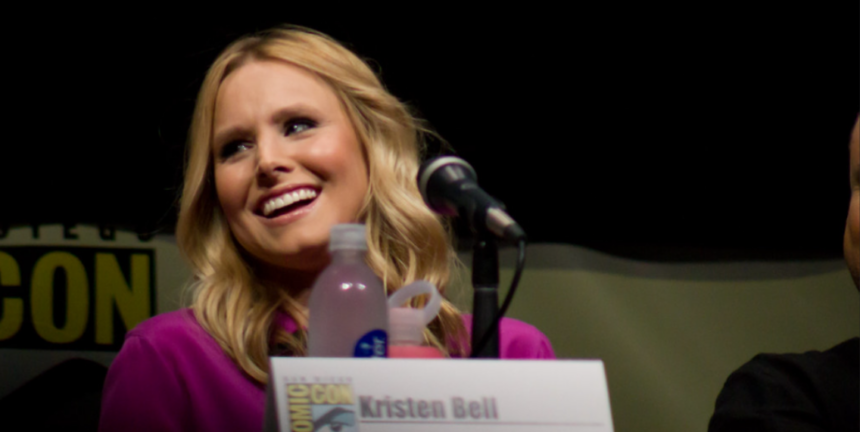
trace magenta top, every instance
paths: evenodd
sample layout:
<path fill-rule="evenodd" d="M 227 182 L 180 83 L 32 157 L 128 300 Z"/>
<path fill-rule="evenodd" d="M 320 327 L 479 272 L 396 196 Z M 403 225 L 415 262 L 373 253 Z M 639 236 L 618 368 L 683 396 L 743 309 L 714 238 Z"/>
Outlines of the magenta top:
<path fill-rule="evenodd" d="M 104 388 L 99 431 L 261 431 L 265 406 L 265 387 L 250 379 L 223 351 L 218 344 L 197 322 L 190 309 L 162 314 L 142 322 L 127 334 L 124 345 L 109 369 Z M 534 327 L 516 320 L 506 318 L 501 322 L 500 339 L 500 356 L 504 359 L 554 359 L 555 355 L 547 337 Z M 284 313 L 276 317 L 276 323 L 291 333 L 297 330 L 295 322 Z M 462 317 L 467 328 L 471 332 L 471 315 Z"/>

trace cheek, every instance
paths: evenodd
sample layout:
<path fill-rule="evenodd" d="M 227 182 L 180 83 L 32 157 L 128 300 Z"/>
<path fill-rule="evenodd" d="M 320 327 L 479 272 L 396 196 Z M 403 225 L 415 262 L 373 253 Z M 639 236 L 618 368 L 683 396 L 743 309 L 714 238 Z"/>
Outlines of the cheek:
<path fill-rule="evenodd" d="M 341 152 L 332 155 L 330 169 L 331 179 L 336 186 L 338 199 L 342 212 L 341 217 L 354 221 L 363 206 L 369 183 L 368 174 L 364 159 L 359 151 L 351 151 L 349 152 Z"/>
<path fill-rule="evenodd" d="M 353 192 L 361 191 L 361 198 L 367 186 L 368 176 L 366 165 L 360 146 L 355 138 L 349 134 L 340 134 L 326 145 L 316 147 L 311 157 L 316 163 L 316 167 L 320 174 L 331 179 L 335 179 L 344 186 L 354 190 Z"/>
<path fill-rule="evenodd" d="M 228 218 L 230 217 L 232 212 L 236 211 L 244 207 L 244 199 L 246 190 L 243 186 L 240 173 L 235 169 L 230 169 L 233 167 L 220 167 L 215 169 L 215 185 L 217 198 Z"/>

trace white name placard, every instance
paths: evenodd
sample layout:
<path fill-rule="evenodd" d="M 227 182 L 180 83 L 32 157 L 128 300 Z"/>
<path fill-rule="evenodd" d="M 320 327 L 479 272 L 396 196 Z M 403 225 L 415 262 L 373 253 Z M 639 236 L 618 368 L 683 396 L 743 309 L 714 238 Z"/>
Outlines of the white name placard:
<path fill-rule="evenodd" d="M 285 432 L 324 431 L 346 432 L 425 431 L 570 431 L 613 432 L 607 384 L 603 364 L 601 360 L 534 360 L 530 361 L 496 360 L 342 359 L 272 357 L 264 430 Z"/>

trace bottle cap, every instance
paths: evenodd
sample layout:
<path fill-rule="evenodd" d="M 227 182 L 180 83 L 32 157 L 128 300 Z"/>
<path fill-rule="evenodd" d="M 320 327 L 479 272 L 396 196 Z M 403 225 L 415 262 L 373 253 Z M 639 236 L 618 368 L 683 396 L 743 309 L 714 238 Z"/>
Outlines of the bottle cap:
<path fill-rule="evenodd" d="M 422 345 L 424 341 L 423 330 L 437 315 L 441 307 L 441 296 L 435 286 L 431 283 L 423 280 L 419 280 L 403 287 L 393 293 L 388 299 L 389 311 L 389 340 L 391 345 Z M 412 297 L 424 294 L 430 294 L 430 299 L 422 310 L 400 306 Z"/>
<path fill-rule="evenodd" d="M 336 250 L 348 249 L 357 250 L 367 250 L 366 232 L 364 224 L 339 224 L 331 227 L 330 236 L 329 251 L 332 252 Z"/>

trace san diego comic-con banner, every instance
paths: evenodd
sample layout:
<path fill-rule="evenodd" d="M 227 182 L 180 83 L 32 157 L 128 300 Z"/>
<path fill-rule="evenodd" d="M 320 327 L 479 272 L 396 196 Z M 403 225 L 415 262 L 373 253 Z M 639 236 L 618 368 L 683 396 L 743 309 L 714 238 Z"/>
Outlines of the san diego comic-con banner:
<path fill-rule="evenodd" d="M 154 284 L 154 251 L 149 249 L 49 246 L 13 246 L 0 248 L 0 294 L 2 313 L 0 317 L 0 348 L 119 351 L 126 331 L 154 314 L 155 293 Z"/>
<path fill-rule="evenodd" d="M 30 226 L 0 229 L 0 349 L 91 351 L 119 351 L 127 331 L 156 313 L 155 296 L 155 251 L 146 238 L 123 233 L 119 235 L 114 228 L 67 225 Z"/>

